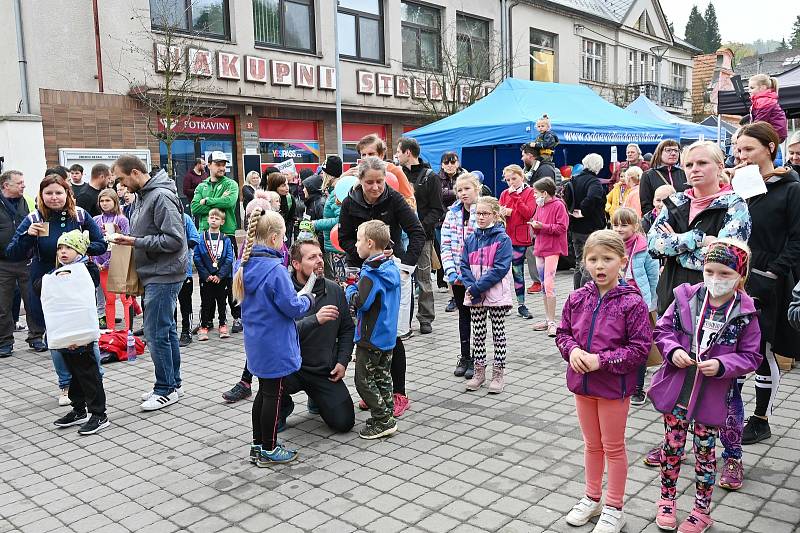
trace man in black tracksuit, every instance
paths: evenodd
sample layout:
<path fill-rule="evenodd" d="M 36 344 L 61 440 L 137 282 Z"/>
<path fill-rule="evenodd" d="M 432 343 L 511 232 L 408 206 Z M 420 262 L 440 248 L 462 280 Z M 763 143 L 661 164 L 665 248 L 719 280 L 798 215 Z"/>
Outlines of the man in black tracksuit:
<path fill-rule="evenodd" d="M 431 260 L 436 226 L 444 215 L 444 207 L 442 203 L 442 194 L 440 176 L 432 170 L 429 164 L 420 158 L 420 147 L 416 140 L 411 138 L 401 137 L 398 143 L 396 155 L 403 170 L 410 183 L 414 186 L 417 209 L 417 214 L 425 232 L 426 241 L 418 260 L 416 272 L 416 279 L 419 290 L 417 318 L 420 324 L 420 333 L 427 334 L 432 332 L 431 324 L 435 317 L 433 290 L 431 279 Z"/>
<path fill-rule="evenodd" d="M 318 242 L 311 240 L 295 241 L 291 249 L 291 264 L 294 271 L 292 279 L 297 291 L 302 289 L 313 271 L 318 277 L 313 289 L 315 304 L 303 318 L 296 320 L 302 361 L 300 370 L 284 378 L 284 394 L 281 404 L 281 427 L 295 406 L 290 395 L 302 391 L 307 392 L 311 405 L 315 404 L 323 420 L 332 430 L 343 433 L 351 430 L 355 421 L 353 402 L 343 378 L 353 350 L 355 328 L 343 290 L 338 284 L 323 277 L 324 267 L 323 255 Z"/>

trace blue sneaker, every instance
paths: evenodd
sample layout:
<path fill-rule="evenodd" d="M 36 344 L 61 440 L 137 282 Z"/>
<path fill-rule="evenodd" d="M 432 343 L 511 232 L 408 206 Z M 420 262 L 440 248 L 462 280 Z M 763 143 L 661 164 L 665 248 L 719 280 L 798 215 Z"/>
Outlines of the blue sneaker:
<path fill-rule="evenodd" d="M 317 405 L 313 400 L 313 399 L 309 397 L 308 400 L 307 404 L 308 412 L 313 415 L 319 415 L 320 411 Z"/>
<path fill-rule="evenodd" d="M 7 346 L 0 347 L 0 358 L 4 358 L 9 357 L 12 355 L 13 351 L 13 345 L 5 345 Z"/>
<path fill-rule="evenodd" d="M 258 467 L 267 467 L 272 464 L 292 462 L 297 457 L 298 453 L 296 450 L 290 450 L 279 444 L 272 450 L 266 450 L 262 447 L 256 463 Z"/>

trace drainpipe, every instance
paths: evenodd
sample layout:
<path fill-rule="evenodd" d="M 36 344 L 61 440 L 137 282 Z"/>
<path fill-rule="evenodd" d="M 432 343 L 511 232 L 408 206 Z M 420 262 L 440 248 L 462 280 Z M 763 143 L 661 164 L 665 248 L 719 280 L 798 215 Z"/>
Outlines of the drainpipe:
<path fill-rule="evenodd" d="M 100 93 L 104 93 L 103 75 L 102 60 L 100 38 L 98 7 L 97 0 L 92 0 L 94 31 L 97 73 L 96 77 L 98 81 L 98 89 Z"/>
<path fill-rule="evenodd" d="M 25 53 L 23 30 L 21 11 L 21 0 L 15 0 L 14 5 L 16 40 L 18 55 L 18 62 L 20 81 L 21 103 L 20 112 L 24 114 L 30 114 L 27 69 L 27 63 Z"/>
<path fill-rule="evenodd" d="M 513 70 L 514 66 L 513 61 L 514 56 L 513 51 L 513 35 L 512 12 L 513 8 L 520 4 L 520 0 L 514 0 L 507 8 L 506 13 L 508 37 L 508 65 L 509 77 L 513 77 Z"/>
<path fill-rule="evenodd" d="M 501 55 L 500 59 L 502 68 L 500 74 L 501 81 L 507 77 L 506 72 L 507 72 L 506 43 L 507 39 L 506 24 L 506 6 L 507 0 L 500 0 L 500 41 L 501 45 L 500 47 Z"/>

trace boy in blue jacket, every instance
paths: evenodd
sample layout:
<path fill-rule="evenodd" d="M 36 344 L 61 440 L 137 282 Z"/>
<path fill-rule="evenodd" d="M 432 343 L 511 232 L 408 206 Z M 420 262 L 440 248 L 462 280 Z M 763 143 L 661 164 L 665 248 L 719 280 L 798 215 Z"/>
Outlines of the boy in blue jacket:
<path fill-rule="evenodd" d="M 226 338 L 231 337 L 226 322 L 226 298 L 229 286 L 232 282 L 234 256 L 233 247 L 229 239 L 219 230 L 225 221 L 225 212 L 215 208 L 208 213 L 208 230 L 202 232 L 199 246 L 194 248 L 194 262 L 197 268 L 200 286 L 201 302 L 201 324 L 198 330 L 198 341 L 207 341 L 209 331 L 213 326 L 214 311 L 218 308 L 219 328 L 219 338 Z"/>
<path fill-rule="evenodd" d="M 359 434 L 363 439 L 375 439 L 390 435 L 397 431 L 397 425 L 393 413 L 394 407 L 392 382 L 390 370 L 392 355 L 396 340 L 400 300 L 400 272 L 393 259 L 384 254 L 384 250 L 390 247 L 390 230 L 388 225 L 379 220 L 371 220 L 361 224 L 357 231 L 356 252 L 364 261 L 358 283 L 348 286 L 345 292 L 349 304 L 357 310 L 355 384 L 359 394 L 370 409 L 371 417 Z"/>

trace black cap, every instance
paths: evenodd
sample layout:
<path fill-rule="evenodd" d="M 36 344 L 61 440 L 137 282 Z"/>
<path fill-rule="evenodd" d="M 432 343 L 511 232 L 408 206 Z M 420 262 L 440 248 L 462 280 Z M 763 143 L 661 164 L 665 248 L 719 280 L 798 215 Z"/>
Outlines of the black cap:
<path fill-rule="evenodd" d="M 343 172 L 343 165 L 342 160 L 339 156 L 335 155 L 329 155 L 322 166 L 322 170 L 327 174 L 335 178 L 337 178 L 341 176 Z"/>

